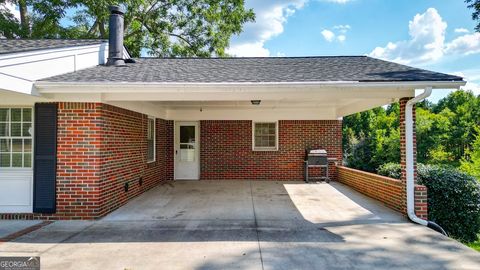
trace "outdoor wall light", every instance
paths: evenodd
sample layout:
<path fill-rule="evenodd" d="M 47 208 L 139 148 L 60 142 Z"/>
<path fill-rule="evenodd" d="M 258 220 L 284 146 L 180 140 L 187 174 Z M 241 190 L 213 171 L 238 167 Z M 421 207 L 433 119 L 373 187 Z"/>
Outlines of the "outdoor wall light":
<path fill-rule="evenodd" d="M 261 101 L 262 100 L 251 100 L 251 104 L 254 105 L 260 105 Z"/>

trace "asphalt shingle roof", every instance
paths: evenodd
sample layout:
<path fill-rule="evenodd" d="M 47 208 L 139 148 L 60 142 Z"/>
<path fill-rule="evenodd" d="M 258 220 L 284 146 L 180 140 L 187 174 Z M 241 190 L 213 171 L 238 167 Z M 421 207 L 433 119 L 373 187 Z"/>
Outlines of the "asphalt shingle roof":
<path fill-rule="evenodd" d="M 39 50 L 60 48 L 78 46 L 93 45 L 102 43 L 107 41 L 99 39 L 76 39 L 72 40 L 66 39 L 0 39 L 0 54 L 4 54 L 22 52 Z"/>
<path fill-rule="evenodd" d="M 44 79 L 41 81 L 58 82 L 146 82 L 185 83 L 262 82 L 304 82 L 337 81 L 383 82 L 396 81 L 462 81 L 461 77 L 414 68 L 365 56 L 327 56 L 323 57 L 288 57 L 256 58 L 143 58 L 135 59 L 136 63 L 129 63 L 125 67 L 99 66 L 75 72 Z"/>

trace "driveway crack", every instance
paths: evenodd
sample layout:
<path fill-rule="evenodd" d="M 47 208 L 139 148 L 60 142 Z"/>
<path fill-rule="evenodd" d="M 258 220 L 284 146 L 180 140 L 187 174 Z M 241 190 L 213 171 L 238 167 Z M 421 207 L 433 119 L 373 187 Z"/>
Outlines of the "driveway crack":
<path fill-rule="evenodd" d="M 255 229 L 257 240 L 258 247 L 260 258 L 262 270 L 264 270 L 264 265 L 262 251 L 261 247 L 259 234 L 258 223 L 255 209 L 255 205 L 254 201 L 253 192 L 252 181 L 249 181 L 251 196 L 252 208 L 253 212 Z"/>
<path fill-rule="evenodd" d="M 92 221 L 92 224 L 90 224 L 86 226 L 79 231 L 75 232 L 72 234 L 63 239 L 57 243 L 41 252 L 39 252 L 39 255 L 42 255 L 46 253 L 60 245 L 64 243 L 84 232 L 94 225 L 96 221 Z"/>

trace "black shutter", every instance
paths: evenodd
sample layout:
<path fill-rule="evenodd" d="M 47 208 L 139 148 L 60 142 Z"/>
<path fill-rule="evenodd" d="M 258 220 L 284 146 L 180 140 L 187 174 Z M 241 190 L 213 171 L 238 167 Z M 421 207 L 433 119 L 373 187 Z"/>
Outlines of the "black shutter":
<path fill-rule="evenodd" d="M 57 105 L 49 103 L 40 103 L 35 105 L 35 124 L 34 132 L 35 136 L 34 143 L 34 178 L 33 209 L 34 213 L 55 213 L 56 209 L 56 163 L 57 141 Z"/>

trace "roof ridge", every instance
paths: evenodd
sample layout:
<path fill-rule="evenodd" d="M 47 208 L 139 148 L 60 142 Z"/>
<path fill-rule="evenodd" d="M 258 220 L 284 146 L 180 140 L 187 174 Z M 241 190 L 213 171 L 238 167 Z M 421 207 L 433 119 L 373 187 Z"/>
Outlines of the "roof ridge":
<path fill-rule="evenodd" d="M 448 75 L 453 77 L 457 77 L 463 79 L 463 77 L 456 75 L 451 74 L 437 71 L 425 69 L 426 68 L 421 68 L 408 65 L 401 63 L 394 62 L 383 59 L 373 57 L 369 56 L 365 56 L 368 58 L 383 62 L 393 64 L 391 63 L 408 68 L 415 69 L 419 71 L 426 72 L 441 74 Z"/>

